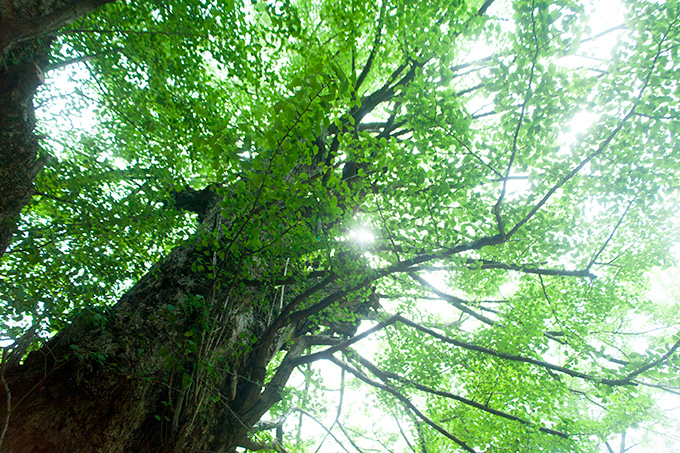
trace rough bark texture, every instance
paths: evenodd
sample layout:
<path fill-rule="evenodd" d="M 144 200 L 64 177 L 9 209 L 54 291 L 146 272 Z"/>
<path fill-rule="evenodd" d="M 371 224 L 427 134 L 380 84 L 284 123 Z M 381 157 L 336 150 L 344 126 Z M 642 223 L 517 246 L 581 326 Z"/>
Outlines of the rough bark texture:
<path fill-rule="evenodd" d="M 11 418 L 1 451 L 14 453 L 79 451 L 106 452 L 140 452 L 231 451 L 246 440 L 246 433 L 276 399 L 263 405 L 260 396 L 265 368 L 253 365 L 251 358 L 256 355 L 252 340 L 261 336 L 271 315 L 272 288 L 262 285 L 246 286 L 236 283 L 241 271 L 238 256 L 215 262 L 229 278 L 214 279 L 196 270 L 197 263 L 213 260 L 197 245 L 189 244 L 178 248 L 158 264 L 109 311 L 83 314 L 41 349 L 31 353 L 22 365 L 14 364 L 5 373 L 12 397 Z M 265 353 L 268 361 L 280 345 Z"/>
<path fill-rule="evenodd" d="M 4 0 L 0 0 L 0 51 L 3 51 L 18 43 L 36 38 L 43 37 L 60 29 L 97 8 L 115 0 Z"/>
<path fill-rule="evenodd" d="M 35 125 L 32 102 L 37 88 L 44 80 L 42 68 L 46 66 L 53 32 L 111 0 L 64 1 L 48 0 L 0 0 L 0 257 L 4 254 L 10 243 L 17 219 L 23 207 L 30 201 L 33 191 L 33 181 L 44 165 L 45 156 L 38 158 L 38 140 L 33 131 Z"/>
<path fill-rule="evenodd" d="M 32 102 L 36 89 L 43 81 L 41 67 L 46 64 L 49 41 L 36 40 L 32 42 L 26 42 L 15 46 L 9 58 L 17 64 L 0 66 L 0 257 L 4 253 L 10 242 L 17 218 L 23 208 L 30 200 L 33 190 L 33 181 L 42 167 L 44 161 L 38 158 L 38 140 L 33 131 L 35 125 Z"/>

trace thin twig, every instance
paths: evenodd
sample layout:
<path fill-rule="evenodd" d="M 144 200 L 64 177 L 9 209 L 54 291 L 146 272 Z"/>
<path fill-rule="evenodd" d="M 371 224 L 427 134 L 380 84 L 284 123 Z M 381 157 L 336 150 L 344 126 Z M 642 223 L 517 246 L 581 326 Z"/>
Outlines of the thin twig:
<path fill-rule="evenodd" d="M 416 451 L 406 435 L 401 425 L 397 416 L 393 412 L 393 417 L 396 423 L 400 433 L 402 437 L 405 441 L 413 453 L 416 453 Z"/>
<path fill-rule="evenodd" d="M 634 197 L 629 203 L 623 213 L 620 217 L 617 223 L 612 230 L 609 236 L 602 246 L 590 261 L 586 268 L 589 271 L 593 265 L 607 246 L 614 236 L 617 230 L 622 223 L 627 213 L 635 200 Z"/>
<path fill-rule="evenodd" d="M 349 453 L 343 444 L 323 423 L 314 416 L 305 410 L 298 407 L 295 410 L 306 416 L 310 418 L 314 421 L 325 430 L 330 437 L 345 451 Z"/>

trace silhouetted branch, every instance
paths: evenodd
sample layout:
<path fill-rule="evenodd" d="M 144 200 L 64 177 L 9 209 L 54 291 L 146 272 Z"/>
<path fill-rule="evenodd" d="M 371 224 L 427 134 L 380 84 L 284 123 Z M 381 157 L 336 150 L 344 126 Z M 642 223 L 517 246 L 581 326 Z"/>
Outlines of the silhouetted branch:
<path fill-rule="evenodd" d="M 528 426 L 538 426 L 533 423 L 515 416 L 476 402 L 452 393 L 431 388 L 418 383 L 406 378 L 390 372 L 382 370 L 366 359 L 353 352 L 349 357 L 357 358 L 361 364 L 386 384 L 391 380 L 395 380 L 409 385 L 421 391 L 453 400 L 505 419 L 518 422 Z M 537 429 L 542 432 L 564 438 L 569 438 L 568 434 L 558 431 L 541 427 Z"/>
<path fill-rule="evenodd" d="M 429 418 L 415 407 L 411 401 L 405 396 L 391 387 L 382 384 L 369 378 L 359 371 L 340 360 L 328 355 L 327 359 L 338 366 L 346 370 L 367 384 L 384 391 L 392 395 L 400 401 L 419 418 L 443 435 L 453 441 L 467 452 L 476 453 L 474 449 Z"/>
<path fill-rule="evenodd" d="M 489 325 L 494 325 L 494 321 L 480 314 L 468 307 L 468 305 L 471 305 L 470 302 L 466 301 L 440 291 L 424 279 L 413 272 L 408 275 L 418 282 L 424 287 L 444 300 L 448 302 L 463 312 Z"/>

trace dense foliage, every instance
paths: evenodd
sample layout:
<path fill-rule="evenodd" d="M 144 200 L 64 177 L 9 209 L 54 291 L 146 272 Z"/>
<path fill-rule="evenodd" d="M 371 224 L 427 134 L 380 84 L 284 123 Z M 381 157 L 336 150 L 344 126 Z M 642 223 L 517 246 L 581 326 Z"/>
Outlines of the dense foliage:
<path fill-rule="evenodd" d="M 301 303 L 294 315 L 320 343 L 294 362 L 300 369 L 254 439 L 275 442 L 290 451 L 315 451 L 325 431 L 309 429 L 309 420 L 325 421 L 330 436 L 320 448 L 365 451 L 613 451 L 628 438 L 645 435 L 667 417 L 655 401 L 680 392 L 679 317 L 672 250 L 678 235 L 680 164 L 678 77 L 680 73 L 680 4 L 637 0 L 606 4 L 571 1 L 350 1 L 212 2 L 189 0 L 180 2 L 116 2 L 62 30 L 53 49 L 53 68 L 37 102 L 46 153 L 53 155 L 37 182 L 37 194 L 23 215 L 17 236 L 2 262 L 2 321 L 6 339 L 33 332 L 44 338 L 59 330 L 74 312 L 111 305 L 163 255 L 190 238 L 200 237 L 210 257 L 239 257 L 237 276 L 223 276 L 210 259 L 196 263 L 196 270 L 243 282 L 266 282 L 276 288 L 271 300 L 262 301 L 275 319 L 287 303 Z M 216 194 L 229 221 L 207 226 L 199 192 L 209 199 Z M 359 411 L 361 397 L 388 420 L 368 430 L 369 420 L 347 411 Z M 272 377 L 286 352 L 282 350 L 267 370 Z M 354 342 L 357 327 L 373 334 Z M 613 9 L 622 14 L 619 22 L 609 22 Z M 351 305 L 358 296 L 370 302 Z"/>

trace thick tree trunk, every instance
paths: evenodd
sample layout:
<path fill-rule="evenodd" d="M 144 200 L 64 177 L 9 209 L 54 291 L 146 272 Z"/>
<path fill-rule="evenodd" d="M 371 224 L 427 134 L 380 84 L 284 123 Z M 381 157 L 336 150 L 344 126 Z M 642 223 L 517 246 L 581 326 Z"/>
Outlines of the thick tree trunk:
<path fill-rule="evenodd" d="M 38 140 L 32 131 L 35 126 L 32 101 L 36 90 L 43 80 L 41 67 L 46 64 L 49 41 L 36 40 L 32 42 L 22 43 L 14 47 L 8 59 L 21 62 L 17 64 L 0 66 L 0 256 L 3 255 L 11 240 L 16 221 L 22 209 L 30 200 L 33 193 L 33 181 L 43 165 L 43 161 L 38 158 Z"/>
<path fill-rule="evenodd" d="M 45 36 L 56 31 L 82 17 L 97 8 L 115 0 L 73 0 L 65 1 L 48 0 L 44 1 L 28 0 L 11 1 L 7 0 L 0 0 L 0 53 L 18 43 Z"/>
<path fill-rule="evenodd" d="M 37 87 L 44 81 L 43 70 L 47 63 L 52 33 L 98 7 L 113 0 L 73 0 L 65 2 L 52 0 L 42 1 L 16 1 L 0 0 L 0 257 L 4 254 L 10 243 L 17 219 L 22 209 L 30 200 L 33 193 L 33 181 L 42 168 L 45 158 L 38 158 L 38 141 L 33 132 L 35 126 L 32 101 Z"/>
<path fill-rule="evenodd" d="M 290 360 L 302 353 L 308 338 L 301 335 L 308 329 L 308 317 L 345 298 L 351 291 L 337 291 L 322 298 L 319 292 L 335 279 L 335 274 L 323 271 L 306 282 L 306 288 L 286 293 L 286 299 L 262 278 L 262 269 L 271 265 L 266 256 L 253 256 L 238 246 L 240 230 L 227 223 L 239 220 L 247 223 L 256 211 L 254 202 L 244 214 L 242 206 L 235 206 L 231 216 L 224 215 L 216 202 L 203 217 L 202 232 L 191 242 L 179 247 L 159 263 L 109 310 L 85 312 L 21 363 L 22 349 L 5 358 L 0 373 L 0 403 L 6 395 L 8 403 L 0 405 L 0 433 L 8 421 L 0 451 L 9 453 L 58 452 L 180 452 L 197 451 L 232 452 L 239 445 L 250 444 L 246 433 L 276 401 L 293 367 Z M 33 133 L 32 96 L 42 80 L 39 68 L 44 65 L 49 42 L 37 38 L 25 28 L 19 33 L 0 34 L 0 47 L 3 57 L 27 47 L 21 65 L 0 64 L 0 128 L 0 256 L 9 243 L 15 219 L 32 195 L 32 182 L 44 163 L 37 158 L 38 145 Z M 69 7 L 78 14 L 46 14 L 48 31 L 87 12 L 87 8 Z M 288 347 L 287 356 L 265 388 L 266 366 L 277 352 Z M 338 332 L 337 326 L 324 325 L 330 335 Z M 224 237 L 222 231 L 236 231 L 233 237 Z M 354 286 L 353 291 L 366 287 L 368 281 Z M 96 6 L 101 3 L 77 2 L 73 4 Z M 273 240 L 263 231 L 263 244 Z M 350 328 L 348 336 L 357 325 L 348 322 Z M 308 296 L 315 294 L 314 306 Z"/>
<path fill-rule="evenodd" d="M 23 364 L 13 363 L 5 372 L 11 395 L 11 410 L 8 429 L 1 450 L 5 452 L 142 452 L 230 451 L 247 440 L 246 433 L 279 396 L 263 399 L 261 393 L 265 373 L 261 358 L 267 363 L 285 339 L 276 340 L 267 351 L 257 350 L 256 340 L 261 337 L 272 317 L 274 291 L 269 285 L 242 284 L 241 260 L 234 253 L 222 261 L 198 245 L 188 244 L 177 248 L 158 264 L 107 312 L 85 312 L 38 351 L 30 353 Z M 216 278 L 206 269 L 210 264 L 221 270 Z M 215 213 L 204 224 L 214 223 Z M 257 269 L 247 275 L 257 277 Z"/>

